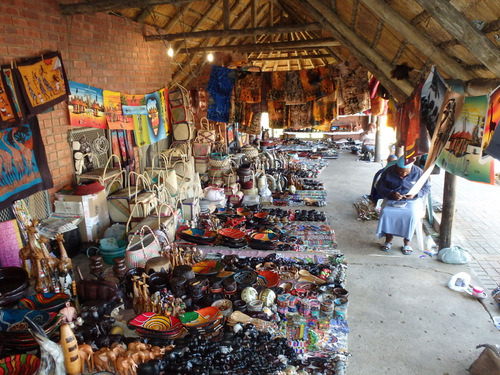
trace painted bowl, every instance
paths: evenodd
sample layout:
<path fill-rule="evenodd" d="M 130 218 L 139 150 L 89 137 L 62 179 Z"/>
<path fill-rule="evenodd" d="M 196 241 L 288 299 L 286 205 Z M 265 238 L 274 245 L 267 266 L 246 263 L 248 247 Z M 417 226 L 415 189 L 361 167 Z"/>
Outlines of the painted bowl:
<path fill-rule="evenodd" d="M 218 231 L 218 233 L 223 236 L 235 240 L 240 240 L 245 238 L 246 234 L 242 231 L 238 229 L 232 228 L 223 228 Z"/>
<path fill-rule="evenodd" d="M 276 233 L 272 232 L 259 232 L 251 235 L 251 240 L 255 241 L 268 242 L 275 242 L 278 240 L 278 236 Z"/>
<path fill-rule="evenodd" d="M 37 294 L 23 298 L 18 301 L 18 305 L 19 309 L 38 310 L 57 312 L 61 310 L 70 299 L 70 296 L 64 293 L 44 293 L 40 294 Z"/>
<path fill-rule="evenodd" d="M 24 268 L 18 267 L 0 267 L 0 306 L 5 306 L 14 303 L 28 294 L 29 290 L 29 277 L 27 272 Z"/>
<path fill-rule="evenodd" d="M 17 354 L 1 359 L 0 360 L 0 375 L 30 375 L 35 374 L 40 366 L 40 361 L 38 357 L 32 354 Z"/>
<path fill-rule="evenodd" d="M 216 232 L 212 231 L 210 231 L 198 228 L 188 228 L 190 229 L 183 230 L 182 233 L 183 234 L 194 237 L 198 237 L 203 238 L 210 239 L 216 236 Z"/>
<path fill-rule="evenodd" d="M 174 331 L 182 327 L 181 321 L 177 318 L 172 316 L 167 316 L 161 315 L 151 312 L 147 312 L 139 315 L 129 321 L 129 326 L 144 328 L 150 330 L 164 332 Z"/>
<path fill-rule="evenodd" d="M 267 287 L 268 288 L 274 287 L 279 285 L 280 279 L 279 274 L 273 271 L 259 271 L 258 273 L 257 282 L 259 285 L 263 285 Z"/>
<path fill-rule="evenodd" d="M 224 266 L 221 262 L 213 260 L 206 260 L 199 262 L 192 265 L 192 268 L 195 273 L 201 275 L 215 275 L 219 273 L 224 270 Z"/>
<path fill-rule="evenodd" d="M 238 215 L 243 216 L 247 216 L 251 215 L 252 211 L 249 209 L 245 207 L 238 207 L 236 211 Z"/>
<path fill-rule="evenodd" d="M 209 306 L 192 312 L 187 312 L 178 316 L 183 325 L 188 328 L 193 327 L 207 326 L 223 317 L 222 313 L 218 307 L 213 306 Z"/>
<path fill-rule="evenodd" d="M 269 213 L 270 212 L 266 212 L 264 211 L 262 212 L 258 212 L 254 214 L 255 215 L 253 216 L 259 220 L 264 220 L 268 217 Z"/>

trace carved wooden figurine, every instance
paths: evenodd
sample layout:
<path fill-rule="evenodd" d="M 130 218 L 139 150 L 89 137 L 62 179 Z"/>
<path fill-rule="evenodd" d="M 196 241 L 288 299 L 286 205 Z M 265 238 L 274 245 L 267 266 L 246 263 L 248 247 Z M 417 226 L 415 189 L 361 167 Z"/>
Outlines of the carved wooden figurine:
<path fill-rule="evenodd" d="M 81 372 L 85 374 L 85 365 L 87 366 L 87 370 L 91 373 L 94 372 L 94 357 L 93 359 L 94 352 L 91 346 L 85 343 L 81 344 L 83 345 L 79 345 L 79 354 L 81 362 Z"/>
<path fill-rule="evenodd" d="M 117 364 L 115 370 L 116 373 L 120 375 L 135 375 L 137 372 L 137 365 L 131 357 L 119 357 L 117 360 Z"/>
<path fill-rule="evenodd" d="M 68 256 L 66 250 L 64 246 L 64 240 L 63 236 L 60 232 L 55 238 L 58 244 L 60 252 L 60 259 L 58 267 L 59 271 L 63 273 L 72 273 L 73 269 L 72 261 L 71 260 Z"/>

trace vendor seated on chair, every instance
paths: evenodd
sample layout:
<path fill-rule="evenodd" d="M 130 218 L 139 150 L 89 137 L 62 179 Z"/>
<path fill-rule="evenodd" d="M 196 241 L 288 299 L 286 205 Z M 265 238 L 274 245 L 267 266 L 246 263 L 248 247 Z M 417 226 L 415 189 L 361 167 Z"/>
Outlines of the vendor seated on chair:
<path fill-rule="evenodd" d="M 404 244 L 401 249 L 404 255 L 408 255 L 413 252 L 410 243 L 416 228 L 419 223 L 422 216 L 423 204 L 422 198 L 426 196 L 430 191 L 430 182 L 427 180 L 416 195 L 409 195 L 408 193 L 413 186 L 419 179 L 423 172 L 422 169 L 412 164 L 405 164 L 405 160 L 403 156 L 397 159 L 397 163 L 388 167 L 381 175 L 376 187 L 378 193 L 384 200 L 377 230 L 377 235 L 380 239 L 385 236 L 385 243 L 381 246 L 381 250 L 386 251 L 391 251 L 393 237 L 402 237 Z"/>

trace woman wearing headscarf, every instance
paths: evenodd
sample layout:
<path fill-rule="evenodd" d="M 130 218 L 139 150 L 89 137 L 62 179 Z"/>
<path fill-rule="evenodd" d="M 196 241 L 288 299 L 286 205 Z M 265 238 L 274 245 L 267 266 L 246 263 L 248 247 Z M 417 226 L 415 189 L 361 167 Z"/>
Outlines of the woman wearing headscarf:
<path fill-rule="evenodd" d="M 384 200 L 377 230 L 377 234 L 379 238 L 385 237 L 385 243 L 381 246 L 381 250 L 386 251 L 390 251 L 392 247 L 392 241 L 394 237 L 402 237 L 404 243 L 401 249 L 404 255 L 410 255 L 413 251 L 410 242 L 422 214 L 423 204 L 422 200 L 430 191 L 430 182 L 427 180 L 417 194 L 410 195 L 409 192 L 423 174 L 422 169 L 412 164 L 405 164 L 405 160 L 402 155 L 395 164 L 387 168 L 381 175 L 376 187 L 377 192 Z"/>

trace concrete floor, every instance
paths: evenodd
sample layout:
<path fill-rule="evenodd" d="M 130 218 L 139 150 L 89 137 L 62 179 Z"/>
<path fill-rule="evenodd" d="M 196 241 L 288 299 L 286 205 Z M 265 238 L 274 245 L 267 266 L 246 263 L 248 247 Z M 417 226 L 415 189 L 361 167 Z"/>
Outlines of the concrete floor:
<path fill-rule="evenodd" d="M 341 158 L 331 161 L 320 177 L 328 191 L 328 205 L 324 208 L 328 214 L 336 234 L 339 250 L 347 255 L 348 267 L 346 287 L 350 292 L 348 318 L 350 329 L 349 350 L 352 355 L 349 361 L 348 373 L 377 375 L 436 374 L 462 375 L 469 374 L 467 370 L 483 349 L 476 349 L 476 345 L 485 343 L 494 344 L 500 343 L 500 333 L 493 323 L 485 301 L 480 301 L 464 293 L 459 293 L 448 288 L 447 283 L 452 275 L 459 272 L 470 272 L 467 265 L 453 265 L 445 264 L 418 251 L 409 256 L 401 255 L 402 239 L 396 237 L 391 253 L 386 253 L 379 250 L 381 242 L 375 235 L 377 221 L 359 221 L 353 203 L 364 194 L 369 193 L 372 177 L 381 164 L 356 161 L 356 156 L 347 151 L 341 151 Z M 472 286 L 477 281 L 473 274 Z M 415 236 L 412 245 L 417 248 Z"/>

